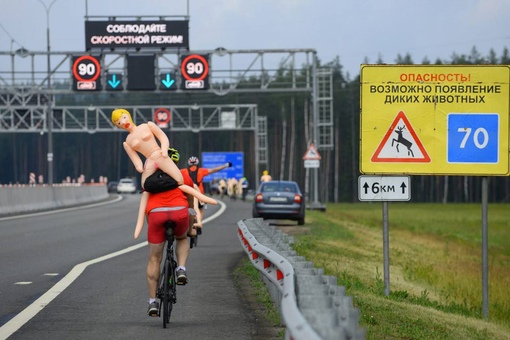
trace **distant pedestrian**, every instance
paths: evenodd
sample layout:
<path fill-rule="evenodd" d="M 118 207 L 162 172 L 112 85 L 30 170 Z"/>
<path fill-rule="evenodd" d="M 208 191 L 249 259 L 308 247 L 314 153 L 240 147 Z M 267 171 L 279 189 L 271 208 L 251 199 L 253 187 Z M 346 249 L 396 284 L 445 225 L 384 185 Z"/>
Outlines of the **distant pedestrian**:
<path fill-rule="evenodd" d="M 272 179 L 271 175 L 269 175 L 269 173 L 266 169 L 265 171 L 264 169 L 263 174 L 260 179 L 260 182 L 264 182 L 271 181 Z"/>

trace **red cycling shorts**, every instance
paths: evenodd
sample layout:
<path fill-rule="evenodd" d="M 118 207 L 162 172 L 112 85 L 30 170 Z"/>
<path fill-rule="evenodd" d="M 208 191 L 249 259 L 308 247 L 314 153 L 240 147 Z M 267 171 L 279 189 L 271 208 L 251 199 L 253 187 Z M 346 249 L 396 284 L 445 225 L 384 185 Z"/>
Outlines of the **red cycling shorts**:
<path fill-rule="evenodd" d="M 189 215 L 187 207 L 172 207 L 172 210 L 158 211 L 153 211 L 158 209 L 153 209 L 148 215 L 148 242 L 155 244 L 163 243 L 166 239 L 165 232 L 165 228 L 164 224 L 168 221 L 173 221 L 176 225 L 174 232 L 175 236 L 178 238 L 186 234 L 189 226 Z"/>

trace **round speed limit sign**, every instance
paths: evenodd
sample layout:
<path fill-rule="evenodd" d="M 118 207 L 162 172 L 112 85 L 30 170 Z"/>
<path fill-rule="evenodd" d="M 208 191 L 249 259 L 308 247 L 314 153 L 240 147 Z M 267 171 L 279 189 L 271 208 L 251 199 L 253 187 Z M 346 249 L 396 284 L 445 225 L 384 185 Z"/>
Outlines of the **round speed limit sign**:
<path fill-rule="evenodd" d="M 165 108 L 159 108 L 155 110 L 154 115 L 154 119 L 159 127 L 164 128 L 168 127 L 168 123 L 170 122 L 171 118 L 171 111 Z"/>
<path fill-rule="evenodd" d="M 209 65 L 208 60 L 210 58 L 206 55 L 191 54 L 193 55 L 184 56 L 182 57 L 181 66 L 182 82 L 184 89 L 207 89 L 209 84 L 208 80 L 209 70 Z"/>
<path fill-rule="evenodd" d="M 92 56 L 86 55 L 75 58 L 72 68 L 72 72 L 74 80 L 75 90 L 93 90 L 97 89 L 96 82 L 100 76 L 101 70 L 100 64 L 98 59 Z"/>

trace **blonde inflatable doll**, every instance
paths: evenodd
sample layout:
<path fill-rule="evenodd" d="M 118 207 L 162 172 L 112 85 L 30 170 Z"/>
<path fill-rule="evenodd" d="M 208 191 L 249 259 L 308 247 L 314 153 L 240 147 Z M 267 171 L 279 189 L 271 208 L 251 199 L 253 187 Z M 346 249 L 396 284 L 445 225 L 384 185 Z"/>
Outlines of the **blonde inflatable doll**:
<path fill-rule="evenodd" d="M 112 112 L 111 119 L 114 125 L 129 132 L 123 145 L 126 152 L 138 172 L 142 174 L 141 181 L 143 188 L 146 178 L 155 172 L 159 168 L 173 178 L 177 183 L 182 191 L 210 204 L 218 204 L 215 200 L 186 185 L 183 185 L 183 176 L 179 169 L 175 164 L 168 156 L 169 141 L 167 136 L 157 125 L 150 121 L 139 125 L 135 125 L 129 112 L 124 109 L 117 109 Z M 146 158 L 145 165 L 143 163 L 138 153 L 142 154 Z M 157 141 L 159 139 L 160 146 Z"/>

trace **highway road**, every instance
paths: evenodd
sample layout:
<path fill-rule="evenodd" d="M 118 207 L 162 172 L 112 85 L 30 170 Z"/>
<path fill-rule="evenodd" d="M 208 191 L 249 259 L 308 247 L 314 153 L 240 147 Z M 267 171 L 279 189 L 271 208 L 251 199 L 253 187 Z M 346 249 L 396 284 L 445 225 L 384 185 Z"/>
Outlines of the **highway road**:
<path fill-rule="evenodd" d="M 145 274 L 148 255 L 146 240 L 146 226 L 139 240 L 133 240 L 133 234 L 140 195 L 123 195 L 123 200 L 88 207 L 12 218 L 0 218 L 0 339 L 42 339 L 158 339 L 162 338 L 185 339 L 252 339 L 257 327 L 252 311 L 242 299 L 232 279 L 232 272 L 242 258 L 246 256 L 237 238 L 237 221 L 251 217 L 251 204 L 247 202 L 225 200 L 226 208 L 218 217 L 210 219 L 222 210 L 220 206 L 209 206 L 206 215 L 208 219 L 198 245 L 191 250 L 187 265 L 189 284 L 178 287 L 177 298 L 169 328 L 163 329 L 161 319 L 146 316 L 148 295 Z"/>

